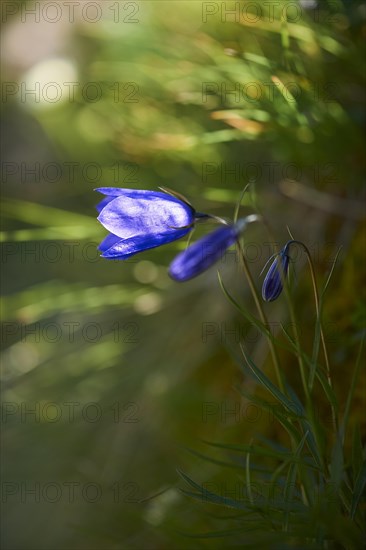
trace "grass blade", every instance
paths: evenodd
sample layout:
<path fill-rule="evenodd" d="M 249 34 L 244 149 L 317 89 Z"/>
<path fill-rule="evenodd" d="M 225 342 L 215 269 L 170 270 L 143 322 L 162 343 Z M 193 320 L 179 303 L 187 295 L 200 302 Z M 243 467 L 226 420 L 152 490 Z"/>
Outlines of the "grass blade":
<path fill-rule="evenodd" d="M 357 508 L 359 502 L 361 497 L 364 492 L 364 490 L 366 483 L 366 461 L 364 461 L 361 469 L 360 470 L 355 482 L 352 501 L 351 506 L 351 518 L 353 519 L 355 515 Z"/>
<path fill-rule="evenodd" d="M 343 420 L 341 427 L 341 434 L 343 446 L 345 439 L 345 433 L 346 435 L 351 403 L 353 398 L 354 392 L 360 369 L 361 363 L 361 359 L 363 351 L 364 343 L 364 339 L 362 339 L 352 378 L 351 383 L 350 389 L 348 393 L 345 409 Z"/>
<path fill-rule="evenodd" d="M 249 368 L 249 370 L 254 376 L 273 396 L 278 401 L 289 411 L 298 417 L 298 412 L 295 407 L 293 403 L 280 391 L 269 379 L 254 363 L 246 353 L 241 345 L 242 352 Z M 248 370 L 245 367 L 244 365 L 245 370 Z"/>

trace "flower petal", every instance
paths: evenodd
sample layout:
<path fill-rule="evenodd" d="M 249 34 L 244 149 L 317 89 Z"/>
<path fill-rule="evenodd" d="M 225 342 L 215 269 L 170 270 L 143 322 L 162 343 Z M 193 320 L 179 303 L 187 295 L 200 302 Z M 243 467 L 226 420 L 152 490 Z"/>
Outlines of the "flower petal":
<path fill-rule="evenodd" d="M 185 228 L 187 229 L 176 230 L 168 234 L 163 234 L 139 235 L 124 239 L 117 238 L 119 241 L 103 252 L 102 257 L 109 259 L 117 259 L 122 260 L 145 250 L 160 246 L 178 239 L 187 234 L 192 228 Z"/>
<path fill-rule="evenodd" d="M 129 195 L 129 191 L 130 192 L 135 190 L 120 188 L 108 187 L 104 187 L 102 188 L 98 188 L 94 189 L 94 190 L 103 194 L 107 196 L 96 206 L 97 211 L 100 213 L 106 205 L 119 195 Z"/>
<path fill-rule="evenodd" d="M 174 259 L 169 268 L 169 275 L 174 279 L 178 281 L 186 281 L 198 275 L 207 269 L 221 258 L 226 249 L 232 245 L 236 240 L 238 236 L 238 231 L 236 226 L 230 225 L 226 225 L 221 227 L 197 241 Z"/>
<path fill-rule="evenodd" d="M 94 189 L 94 190 L 107 196 L 96 206 L 97 211 L 101 212 L 104 207 L 115 198 L 122 195 L 129 197 L 146 197 L 150 194 L 156 195 L 156 192 L 148 190 L 139 190 L 124 188 L 106 187 L 98 188 Z"/>
<path fill-rule="evenodd" d="M 189 206 L 170 196 L 163 193 L 147 191 L 133 191 L 134 195 L 125 194 L 122 196 L 117 196 L 106 205 L 101 212 L 98 219 L 102 225 L 112 233 L 124 239 L 139 235 L 143 235 L 147 236 L 157 234 L 166 234 L 173 233 L 179 228 L 185 227 L 192 224 L 194 220 L 194 210 Z"/>
<path fill-rule="evenodd" d="M 96 205 L 96 208 L 98 212 L 99 214 L 108 203 L 115 199 L 115 197 L 113 196 L 108 196 L 106 197 Z"/>
<path fill-rule="evenodd" d="M 110 196 L 119 196 L 121 195 L 134 197 L 137 196 L 143 196 L 147 194 L 151 193 L 155 194 L 156 192 L 149 190 L 141 190 L 125 188 L 107 187 L 103 187 L 94 189 L 96 191 L 105 195 Z"/>
<path fill-rule="evenodd" d="M 99 250 L 103 252 L 107 251 L 107 250 L 113 246 L 118 242 L 121 241 L 121 238 L 116 236 L 117 235 L 109 234 L 100 244 L 98 247 Z"/>

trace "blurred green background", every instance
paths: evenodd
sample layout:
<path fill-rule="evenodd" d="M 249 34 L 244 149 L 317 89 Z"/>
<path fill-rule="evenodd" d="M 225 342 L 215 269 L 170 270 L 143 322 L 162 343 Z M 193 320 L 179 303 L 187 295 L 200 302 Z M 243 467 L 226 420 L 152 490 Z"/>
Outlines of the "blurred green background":
<path fill-rule="evenodd" d="M 256 389 L 238 369 L 239 340 L 270 377 L 272 368 L 265 339 L 237 315 L 220 290 L 215 267 L 189 283 L 178 284 L 167 278 L 167 266 L 186 241 L 172 243 L 122 262 L 102 260 L 95 248 L 107 233 L 96 220 L 95 205 L 101 197 L 92 189 L 103 186 L 155 189 L 163 185 L 184 194 L 197 209 L 230 218 L 242 189 L 251 182 L 251 191 L 243 198 L 242 215 L 259 208 L 273 231 L 272 239 L 261 224 L 252 224 L 245 236 L 246 256 L 259 289 L 262 281 L 261 271 L 269 256 L 289 239 L 286 226 L 311 249 L 320 283 L 324 280 L 339 247 L 343 246 L 325 306 L 324 318 L 336 390 L 342 407 L 364 326 L 365 235 L 364 230 L 364 70 L 365 4 L 360 2 L 289 2 L 111 1 L 80 2 L 2 2 L 2 266 L 3 274 L 2 323 L 3 547 L 11 549 L 217 548 L 241 545 L 246 538 L 242 533 L 229 540 L 186 537 L 226 527 L 231 512 L 192 501 L 178 491 L 184 484 L 176 472 L 179 467 L 199 483 L 210 483 L 220 492 L 235 491 L 242 478 L 240 456 L 237 469 L 223 467 L 224 453 L 206 447 L 202 440 L 236 443 L 272 437 L 283 443 L 282 434 L 265 411 L 255 409 L 234 388 Z M 310 278 L 303 257 L 299 257 L 292 292 L 304 347 L 311 350 L 315 318 Z M 255 311 L 240 266 L 231 250 L 218 265 L 227 287 L 249 309 Z M 275 331 L 288 320 L 284 299 L 265 306 Z M 283 352 L 281 362 L 293 387 L 299 387 L 299 373 L 292 357 Z M 365 376 L 358 386 L 351 421 L 361 423 Z M 201 458 L 201 452 L 217 459 L 217 464 Z M 200 226 L 193 238 L 209 230 Z M 325 414 L 319 399 L 319 414 Z"/>

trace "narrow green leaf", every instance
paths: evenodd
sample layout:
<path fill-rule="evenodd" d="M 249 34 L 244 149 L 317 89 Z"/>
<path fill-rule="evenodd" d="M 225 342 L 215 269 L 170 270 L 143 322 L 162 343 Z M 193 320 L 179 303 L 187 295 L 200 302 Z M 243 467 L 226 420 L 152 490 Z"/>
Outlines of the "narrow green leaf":
<path fill-rule="evenodd" d="M 249 184 L 247 184 L 242 191 L 237 201 L 235 206 L 233 220 L 235 224 L 238 218 L 239 211 L 241 204 L 243 198 L 245 194 L 249 187 Z"/>
<path fill-rule="evenodd" d="M 274 458 L 280 460 L 280 461 L 285 460 L 291 456 L 291 452 L 280 452 L 250 444 L 237 444 L 221 443 L 217 443 L 206 441 L 202 441 L 206 444 L 214 447 L 223 449 L 229 451 L 233 451 L 243 453 L 250 453 L 253 455 L 261 456 L 269 458 Z"/>
<path fill-rule="evenodd" d="M 285 486 L 284 496 L 286 505 L 285 514 L 284 530 L 287 532 L 289 529 L 289 516 L 293 499 L 295 488 L 295 483 L 297 472 L 297 464 L 293 462 L 290 466 Z M 299 443 L 293 454 L 294 458 L 299 459 L 302 449 L 307 438 L 309 432 L 306 432 Z"/>
<path fill-rule="evenodd" d="M 254 363 L 246 353 L 242 346 L 240 346 L 245 359 L 249 368 L 249 370 L 254 376 L 285 408 L 291 412 L 296 416 L 298 416 L 298 412 L 295 407 L 293 403 L 280 391 L 269 379 Z M 248 372 L 248 369 L 243 364 L 244 369 Z"/>
<path fill-rule="evenodd" d="M 234 468 L 242 470 L 242 465 L 234 462 L 229 462 L 216 459 L 215 459 L 197 451 L 189 448 L 185 448 L 186 452 L 187 451 L 194 456 L 195 456 L 208 462 L 213 464 L 225 467 Z"/>
<path fill-rule="evenodd" d="M 330 403 L 335 409 L 337 412 L 338 408 L 338 402 L 335 394 L 333 388 L 329 384 L 327 378 L 323 372 L 321 366 L 318 362 L 315 366 L 315 375 L 318 380 L 322 386 L 327 398 Z M 303 359 L 306 366 L 312 369 L 313 365 L 313 360 L 302 350 L 298 348 L 293 340 L 283 326 L 282 328 L 284 333 L 291 345 L 288 349 L 296 356 L 300 354 Z"/>
<path fill-rule="evenodd" d="M 331 483 L 333 483 L 337 491 L 340 486 L 343 476 L 344 470 L 343 466 L 344 464 L 342 443 L 341 438 L 339 433 L 334 444 L 332 451 L 330 470 L 331 478 L 330 476 Z"/>
<path fill-rule="evenodd" d="M 246 474 L 246 482 L 248 493 L 248 497 L 251 504 L 252 505 L 254 504 L 253 500 L 253 496 L 251 490 L 251 485 L 250 466 L 250 454 L 249 450 L 246 454 L 245 472 Z"/>
<path fill-rule="evenodd" d="M 358 472 L 361 470 L 364 458 L 363 455 L 363 449 L 362 438 L 359 423 L 356 423 L 353 431 L 352 444 L 352 470 L 354 480 L 358 476 Z"/>
<path fill-rule="evenodd" d="M 319 299 L 319 312 L 316 319 L 314 335 L 313 352 L 312 357 L 312 361 L 309 380 L 309 384 L 310 390 L 313 386 L 320 346 L 321 334 L 321 322 L 324 297 L 332 276 L 341 248 L 339 248 L 335 258 L 330 272 L 322 292 Z"/>
<path fill-rule="evenodd" d="M 329 274 L 323 289 L 321 294 L 322 298 L 324 296 L 326 292 L 333 274 L 338 258 L 342 248 L 342 245 L 338 250 L 334 260 Z"/>
<path fill-rule="evenodd" d="M 363 351 L 364 343 L 364 337 L 360 343 L 360 347 L 352 377 L 350 389 L 348 393 L 345 409 L 344 415 L 341 427 L 341 435 L 343 444 L 344 446 L 345 437 L 347 430 L 349 416 L 351 404 L 353 397 L 361 365 L 361 359 Z"/>
<path fill-rule="evenodd" d="M 317 315 L 316 320 L 314 332 L 314 337 L 312 357 L 310 369 L 309 384 L 310 389 L 314 388 L 313 387 L 316 370 L 318 360 L 320 344 L 321 332 L 321 321 L 322 305 L 322 301 L 320 298 L 319 303 L 319 315 Z"/>
<path fill-rule="evenodd" d="M 73 242 L 76 240 L 79 241 L 93 239 L 97 245 L 99 240 L 103 237 L 103 233 L 97 225 L 93 227 L 81 225 L 65 225 L 63 226 L 49 226 L 41 228 L 31 229 L 23 229 L 6 231 L 0 232 L 0 242 L 17 242 L 40 241 L 49 241 L 65 240 Z"/>
<path fill-rule="evenodd" d="M 2 205 L 3 215 L 32 224 L 43 227 L 54 227 L 75 226 L 95 233 L 95 228 L 99 228 L 95 218 L 82 214 L 40 204 L 31 202 L 12 199 L 6 199 Z"/>
<path fill-rule="evenodd" d="M 335 411 L 337 412 L 339 407 L 338 405 L 338 401 L 333 389 L 330 385 L 327 378 L 322 371 L 318 368 L 316 370 L 316 376 L 318 379 L 330 404 L 334 407 Z"/>
<path fill-rule="evenodd" d="M 204 484 L 200 485 L 195 482 L 188 476 L 182 471 L 178 469 L 177 471 L 182 478 L 198 492 L 196 493 L 188 492 L 183 489 L 181 492 L 188 495 L 193 497 L 203 502 L 209 502 L 215 504 L 223 505 L 227 506 L 231 508 L 238 509 L 247 510 L 248 508 L 247 504 L 245 504 L 243 500 L 229 498 L 212 492 L 205 488 Z"/>
<path fill-rule="evenodd" d="M 254 524 L 252 528 L 249 527 L 246 522 L 244 526 L 239 528 L 233 528 L 226 530 L 214 531 L 210 532 L 193 534 L 181 533 L 181 535 L 187 538 L 201 539 L 222 538 L 237 536 L 238 533 L 246 533 L 250 531 L 256 531 L 258 528 L 257 524 Z"/>
<path fill-rule="evenodd" d="M 291 423 L 290 418 L 292 417 L 297 418 L 297 415 L 293 414 L 291 411 L 283 410 L 282 405 L 274 403 L 275 404 L 271 404 L 266 401 L 261 399 L 257 396 L 249 395 L 244 389 L 240 389 L 239 393 L 246 397 L 251 399 L 255 402 L 261 405 L 264 409 L 268 411 L 272 418 L 277 420 L 285 429 L 288 432 L 289 436 L 293 438 L 296 443 L 302 438 L 298 431 L 296 427 Z"/>
<path fill-rule="evenodd" d="M 352 501 L 351 506 L 351 518 L 353 519 L 355 515 L 357 508 L 359 502 L 361 497 L 364 492 L 366 481 L 366 461 L 364 461 L 361 469 L 360 470 L 355 482 Z"/>
<path fill-rule="evenodd" d="M 252 324 L 257 327 L 260 332 L 266 335 L 266 337 L 272 337 L 271 333 L 263 323 L 257 319 L 248 311 L 238 304 L 238 303 L 231 295 L 227 290 L 224 284 L 221 276 L 219 272 L 218 274 L 219 283 L 226 297 L 243 316 Z"/>
<path fill-rule="evenodd" d="M 300 412 L 301 416 L 300 422 L 303 429 L 304 433 L 308 433 L 307 441 L 307 445 L 314 459 L 319 466 L 322 464 L 322 458 L 321 460 L 322 453 L 318 446 L 316 437 L 314 431 L 314 426 L 312 422 L 308 418 L 305 411 L 303 406 L 298 397 L 292 388 L 288 386 L 288 391 L 289 395 L 292 399 L 296 406 L 296 409 Z"/>

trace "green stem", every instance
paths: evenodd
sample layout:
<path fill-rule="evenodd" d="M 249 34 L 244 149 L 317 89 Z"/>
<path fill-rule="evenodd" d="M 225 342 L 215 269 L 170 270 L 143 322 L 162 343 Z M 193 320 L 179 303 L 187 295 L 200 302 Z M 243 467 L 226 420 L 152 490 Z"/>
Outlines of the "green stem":
<path fill-rule="evenodd" d="M 297 349 L 298 349 L 297 357 L 299 365 L 300 374 L 307 404 L 311 404 L 311 398 L 308 384 L 306 378 L 304 361 L 301 353 L 300 352 L 300 338 L 298 330 L 297 321 L 295 314 L 294 308 L 289 293 L 286 281 L 285 280 L 284 289 L 285 294 L 288 304 L 291 322 L 294 328 L 294 337 Z"/>
<path fill-rule="evenodd" d="M 300 350 L 301 350 L 300 337 L 298 329 L 297 319 L 289 291 L 286 274 L 283 271 L 281 262 L 279 262 L 280 275 L 282 280 L 283 289 L 285 294 L 289 310 L 290 318 L 294 328 L 294 338 L 296 347 L 298 351 L 296 355 L 298 361 L 301 379 L 305 396 L 307 410 L 310 416 L 311 421 L 313 420 L 314 416 L 313 404 L 311 399 L 310 388 L 306 378 L 306 372 L 304 360 Z M 270 227 L 265 220 L 264 224 L 271 239 L 274 242 L 273 234 Z M 315 436 L 317 440 L 319 448 L 321 448 L 320 442 L 321 440 L 315 425 L 313 423 Z"/>
<path fill-rule="evenodd" d="M 333 390 L 330 367 L 329 358 L 326 345 L 322 324 L 321 317 L 321 308 L 317 283 L 316 281 L 315 272 L 313 264 L 310 253 L 308 249 L 305 244 L 297 240 L 293 240 L 294 243 L 301 245 L 304 250 L 306 254 L 311 276 L 312 281 L 316 312 L 319 325 L 320 337 L 322 345 L 326 370 L 326 374 L 329 386 Z M 331 404 L 333 427 L 336 434 L 338 426 L 336 411 L 333 404 Z M 315 356 L 314 361 L 318 360 Z M 312 383 L 310 388 L 312 390 Z"/>
<path fill-rule="evenodd" d="M 294 327 L 294 336 L 296 345 L 299 350 L 300 348 L 300 339 L 297 326 L 295 314 L 290 295 L 289 294 L 285 273 L 283 273 L 282 266 L 279 261 L 280 274 L 282 281 L 285 294 L 289 308 L 290 316 L 291 321 Z M 303 358 L 299 352 L 297 356 L 299 364 L 300 374 L 305 395 L 308 403 L 310 403 L 310 395 L 308 385 L 306 381 L 305 371 Z M 263 216 L 263 222 L 265 226 L 269 236 L 274 242 L 274 237 L 270 227 L 265 218 Z"/>
<path fill-rule="evenodd" d="M 267 327 L 269 326 L 268 321 L 263 309 L 260 299 L 251 274 L 245 257 L 243 248 L 241 242 L 238 242 L 238 245 L 245 275 L 248 281 L 249 287 L 251 291 L 261 322 Z M 277 351 L 271 338 L 268 335 L 268 342 L 273 361 L 274 366 L 276 375 L 278 381 L 279 387 L 284 394 L 285 390 L 283 380 L 281 373 Z"/>
<path fill-rule="evenodd" d="M 321 310 L 318 291 L 315 275 L 314 269 L 310 254 L 306 246 L 305 249 L 306 252 L 310 269 L 313 287 L 315 300 L 316 311 L 319 324 L 320 336 L 322 344 L 323 351 L 326 368 L 326 374 L 329 385 L 332 390 L 333 386 L 331 375 L 329 359 L 326 344 L 322 325 L 321 316 Z M 332 418 L 334 432 L 337 433 L 338 424 L 337 419 L 335 408 L 333 404 L 331 404 Z"/>

